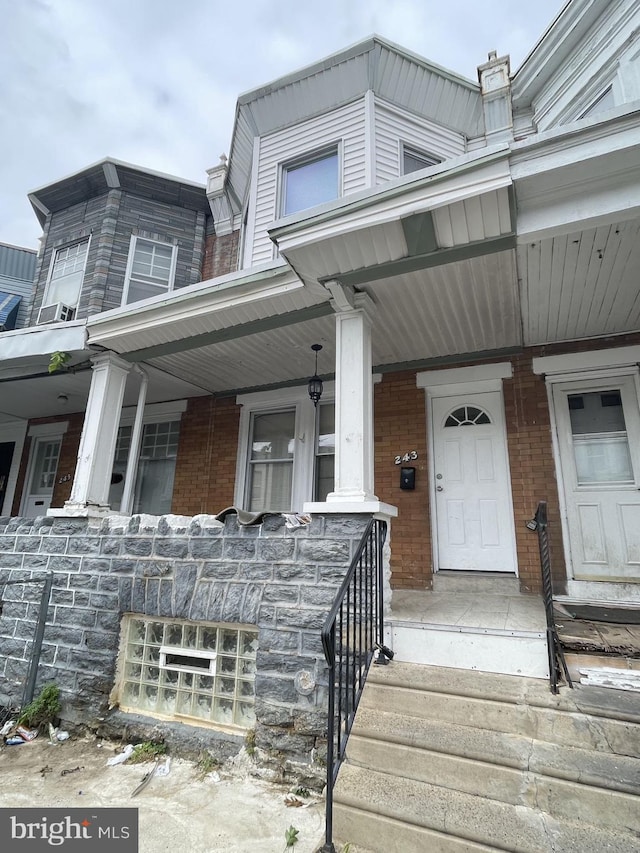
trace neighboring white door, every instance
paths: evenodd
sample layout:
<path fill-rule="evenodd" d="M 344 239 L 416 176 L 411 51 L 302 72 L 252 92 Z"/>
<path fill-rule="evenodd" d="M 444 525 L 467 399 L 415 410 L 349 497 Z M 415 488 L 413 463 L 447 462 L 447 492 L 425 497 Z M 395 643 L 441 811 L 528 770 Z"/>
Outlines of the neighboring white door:
<path fill-rule="evenodd" d="M 45 515 L 51 504 L 61 444 L 61 437 L 39 437 L 33 439 L 28 491 L 23 504 L 23 515 L 30 517 Z"/>
<path fill-rule="evenodd" d="M 634 377 L 630 375 L 587 382 L 558 383 L 552 387 L 564 490 L 572 577 L 577 580 L 624 581 L 640 579 L 640 435 L 640 414 Z"/>
<path fill-rule="evenodd" d="M 432 398 L 432 417 L 434 448 L 435 500 L 437 548 L 437 568 L 441 570 L 474 570 L 500 572 L 516 572 L 514 525 L 503 413 L 502 395 L 498 391 L 458 396 Z"/>

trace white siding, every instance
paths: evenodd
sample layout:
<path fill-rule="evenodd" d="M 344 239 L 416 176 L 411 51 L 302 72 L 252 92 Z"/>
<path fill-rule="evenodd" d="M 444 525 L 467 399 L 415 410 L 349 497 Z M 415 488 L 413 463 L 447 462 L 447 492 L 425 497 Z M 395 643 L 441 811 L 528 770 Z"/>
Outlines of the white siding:
<path fill-rule="evenodd" d="M 340 149 L 340 164 L 341 194 L 345 195 L 366 188 L 364 97 L 337 110 L 262 137 L 260 141 L 260 153 L 256 186 L 254 230 L 249 265 L 255 265 L 267 262 L 274 257 L 274 246 L 267 234 L 267 228 L 279 217 L 278 204 L 278 182 L 280 165 L 305 154 L 332 144 L 338 144 Z"/>
<path fill-rule="evenodd" d="M 390 108 L 377 100 L 375 110 L 376 157 L 376 179 L 378 184 L 401 176 L 400 152 L 402 143 L 434 155 L 444 160 L 465 153 L 465 139 L 463 135 L 434 123 L 426 119 L 420 120 L 411 114 L 396 108 Z"/>
<path fill-rule="evenodd" d="M 614 105 L 618 106 L 638 100 L 640 96 L 640 41 L 637 34 L 640 26 L 640 5 L 617 3 L 619 8 L 615 13 L 613 4 L 607 7 L 603 2 L 603 14 L 573 51 L 570 56 L 550 78 L 536 96 L 533 104 L 535 126 L 541 131 L 571 122 L 579 118 L 603 92 L 608 86 L 612 86 Z"/>

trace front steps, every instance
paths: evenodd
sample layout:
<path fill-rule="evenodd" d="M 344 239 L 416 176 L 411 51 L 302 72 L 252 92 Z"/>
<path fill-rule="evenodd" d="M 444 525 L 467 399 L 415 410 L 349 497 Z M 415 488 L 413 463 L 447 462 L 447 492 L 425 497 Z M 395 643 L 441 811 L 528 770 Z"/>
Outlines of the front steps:
<path fill-rule="evenodd" d="M 398 661 L 548 679 L 548 659 L 544 607 L 540 597 L 520 594 L 516 576 L 473 572 L 439 572 L 434 577 L 434 591 L 393 591 L 390 611 L 386 619 L 385 643 L 392 648 Z"/>
<path fill-rule="evenodd" d="M 334 793 L 334 834 L 340 843 L 353 842 L 356 851 L 383 853 L 487 853 L 495 850 L 522 853 L 627 853 L 640 850 L 640 709 L 636 695 L 582 685 L 553 697 L 546 683 L 524 678 L 392 662 L 388 666 L 371 668 Z"/>

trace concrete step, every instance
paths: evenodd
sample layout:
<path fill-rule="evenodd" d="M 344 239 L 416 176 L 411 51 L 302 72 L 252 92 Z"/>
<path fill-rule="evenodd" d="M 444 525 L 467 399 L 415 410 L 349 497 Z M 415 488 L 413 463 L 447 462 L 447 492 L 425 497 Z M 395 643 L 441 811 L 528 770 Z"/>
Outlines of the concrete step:
<path fill-rule="evenodd" d="M 353 840 L 374 851 L 400 850 L 404 853 L 421 853 L 431 851 L 492 850 L 516 851 L 520 853 L 595 853 L 629 853 L 640 848 L 640 840 L 635 832 L 609 829 L 578 821 L 561 821 L 535 808 L 518 806 L 412 779 L 399 777 L 346 763 L 341 770 L 334 794 L 334 823 L 336 839 L 343 841 Z M 401 841 L 394 833 L 403 824 Z M 438 837 L 442 835 L 442 846 L 438 846 Z"/>
<path fill-rule="evenodd" d="M 589 822 L 611 829 L 640 834 L 640 811 L 639 807 L 640 783 L 638 777 L 639 763 L 635 760 L 635 768 L 624 768 L 631 778 L 627 780 L 632 794 L 606 788 L 607 780 L 602 779 L 603 786 L 585 785 L 582 780 L 576 781 L 554 778 L 525 769 L 516 769 L 495 763 L 448 754 L 352 734 L 349 740 L 347 756 L 350 764 L 464 793 L 498 801 L 515 806 L 539 809 L 558 819 Z M 615 764 L 609 761 L 609 769 L 615 771 Z"/>
<path fill-rule="evenodd" d="M 480 780 L 484 784 L 499 788 L 507 798 L 515 796 L 508 792 L 516 779 L 518 787 L 517 796 L 521 795 L 523 782 L 527 785 L 542 776 L 565 782 L 573 782 L 640 796 L 640 764 L 637 758 L 545 742 L 521 735 L 486 730 L 434 720 L 418 718 L 397 713 L 373 711 L 361 706 L 347 746 L 347 758 L 357 764 L 370 763 L 372 767 L 400 774 L 409 760 L 406 750 L 417 749 L 422 753 L 418 757 L 443 774 L 450 761 L 460 760 L 452 772 L 454 779 L 463 778 L 463 784 L 475 785 L 472 763 L 476 763 L 482 773 L 491 772 Z M 484 796 L 495 796 L 490 790 L 484 790 Z M 438 777 L 439 784 L 451 786 L 442 781 L 443 775 Z M 533 778 L 522 780 L 522 772 Z M 398 759 L 393 758 L 396 748 Z"/>
<path fill-rule="evenodd" d="M 499 733 L 510 734 L 568 747 L 640 758 L 640 709 L 630 696 L 621 691 L 579 686 L 572 691 L 566 688 L 558 697 L 551 694 L 547 684 L 536 680 L 434 667 L 414 666 L 394 661 L 385 667 L 372 667 L 360 704 L 361 709 L 375 712 L 400 711 L 405 715 Z"/>
<path fill-rule="evenodd" d="M 455 593 L 476 592 L 484 594 L 517 595 L 521 592 L 518 578 L 513 573 L 454 571 L 439 571 L 433 575 L 433 592 L 448 592 Z"/>
<path fill-rule="evenodd" d="M 466 669 L 525 676 L 544 679 L 548 678 L 548 657 L 546 637 L 544 631 L 510 631 L 498 629 L 410 622 L 391 618 L 387 624 L 386 642 L 393 650 L 398 661 L 418 664 Z"/>
<path fill-rule="evenodd" d="M 387 667 L 372 667 L 358 710 L 334 793 L 334 836 L 341 842 L 351 841 L 374 853 L 424 853 L 486 853 L 491 850 L 518 853 L 640 853 L 640 710 L 636 696 L 603 688 L 563 688 L 559 695 L 551 695 L 547 682 L 510 676 L 392 662 Z"/>

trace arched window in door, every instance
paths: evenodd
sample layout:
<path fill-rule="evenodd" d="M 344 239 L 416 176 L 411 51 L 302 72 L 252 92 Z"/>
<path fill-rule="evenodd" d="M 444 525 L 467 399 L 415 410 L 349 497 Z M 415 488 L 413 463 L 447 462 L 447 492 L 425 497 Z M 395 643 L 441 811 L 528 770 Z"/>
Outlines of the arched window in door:
<path fill-rule="evenodd" d="M 492 421 L 487 412 L 480 408 L 473 406 L 462 406 L 450 413 L 445 422 L 444 427 L 455 427 L 462 426 L 491 424 Z"/>

